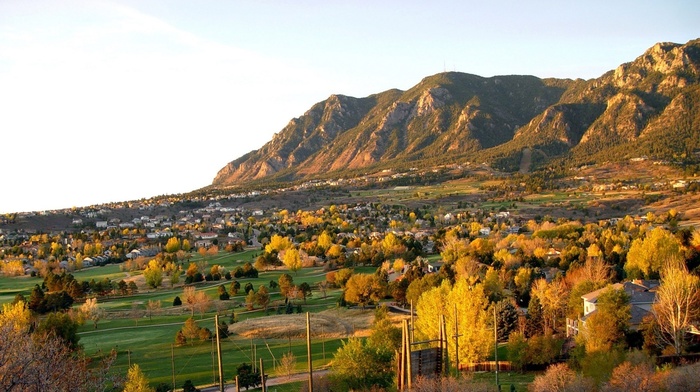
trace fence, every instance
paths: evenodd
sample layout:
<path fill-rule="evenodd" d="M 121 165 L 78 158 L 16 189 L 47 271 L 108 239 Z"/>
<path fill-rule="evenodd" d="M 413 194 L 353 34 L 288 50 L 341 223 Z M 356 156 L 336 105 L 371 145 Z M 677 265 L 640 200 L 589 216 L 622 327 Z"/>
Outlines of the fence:
<path fill-rule="evenodd" d="M 466 372 L 496 372 L 496 361 L 487 361 L 485 362 L 472 363 L 464 364 L 460 364 L 460 370 Z M 508 361 L 498 361 L 498 370 L 507 372 L 512 370 L 511 363 Z"/>

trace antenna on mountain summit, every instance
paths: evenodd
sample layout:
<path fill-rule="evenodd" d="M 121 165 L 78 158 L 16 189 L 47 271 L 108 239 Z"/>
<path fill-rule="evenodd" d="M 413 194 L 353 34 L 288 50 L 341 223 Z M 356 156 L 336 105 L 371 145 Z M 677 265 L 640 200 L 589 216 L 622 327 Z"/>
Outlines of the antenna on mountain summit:
<path fill-rule="evenodd" d="M 443 62 L 443 72 L 446 72 L 446 63 L 444 59 Z"/>

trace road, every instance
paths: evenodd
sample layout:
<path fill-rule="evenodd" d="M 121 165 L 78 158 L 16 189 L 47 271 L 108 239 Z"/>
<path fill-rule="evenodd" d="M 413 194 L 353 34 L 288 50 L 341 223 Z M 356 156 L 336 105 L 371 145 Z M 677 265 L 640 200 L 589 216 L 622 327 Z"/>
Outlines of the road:
<path fill-rule="evenodd" d="M 268 378 L 266 385 L 269 392 L 275 392 L 274 386 L 279 385 L 295 382 L 303 381 L 308 379 L 308 373 L 298 373 L 292 375 L 288 377 L 287 376 L 275 377 Z M 220 387 L 215 386 L 213 387 L 208 387 L 199 389 L 203 392 L 218 392 Z M 236 392 L 235 385 L 236 384 L 233 383 L 225 385 L 225 392 Z M 314 371 L 314 376 L 325 375 L 330 371 L 326 369 Z M 245 391 L 245 387 L 240 390 Z"/>

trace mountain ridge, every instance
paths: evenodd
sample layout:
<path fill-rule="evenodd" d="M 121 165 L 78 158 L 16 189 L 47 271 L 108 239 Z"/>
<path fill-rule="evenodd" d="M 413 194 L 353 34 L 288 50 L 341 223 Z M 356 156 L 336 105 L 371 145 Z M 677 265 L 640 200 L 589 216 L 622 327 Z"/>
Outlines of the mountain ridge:
<path fill-rule="evenodd" d="M 213 181 L 214 187 L 270 179 L 306 179 L 335 172 L 369 168 L 382 164 L 407 164 L 428 159 L 435 161 L 453 159 L 482 160 L 502 170 L 518 171 L 521 151 L 528 147 L 535 155 L 534 164 L 541 166 L 562 159 L 578 164 L 598 160 L 625 146 L 637 146 L 637 151 L 648 151 L 664 159 L 683 157 L 690 160 L 700 148 L 700 121 L 697 108 L 700 97 L 700 38 L 683 44 L 657 43 L 633 60 L 605 73 L 595 80 L 542 78 L 526 75 L 509 75 L 488 77 L 456 72 L 446 72 L 426 77 L 406 91 L 392 89 L 362 98 L 335 94 L 315 104 L 301 116 L 293 119 L 264 146 L 232 161 L 219 171 Z"/>

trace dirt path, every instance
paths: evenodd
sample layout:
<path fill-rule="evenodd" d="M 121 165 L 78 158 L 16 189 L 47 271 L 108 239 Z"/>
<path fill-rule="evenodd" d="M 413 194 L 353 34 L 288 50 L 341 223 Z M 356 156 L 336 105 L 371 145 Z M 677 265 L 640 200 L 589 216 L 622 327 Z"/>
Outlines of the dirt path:
<path fill-rule="evenodd" d="M 531 165 L 531 161 L 532 151 L 530 148 L 524 148 L 522 152 L 522 155 L 520 164 L 519 173 L 524 174 L 528 173 Z"/>

